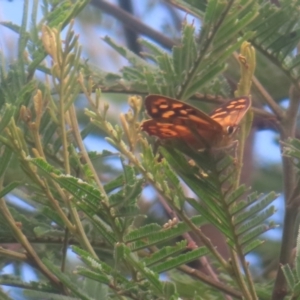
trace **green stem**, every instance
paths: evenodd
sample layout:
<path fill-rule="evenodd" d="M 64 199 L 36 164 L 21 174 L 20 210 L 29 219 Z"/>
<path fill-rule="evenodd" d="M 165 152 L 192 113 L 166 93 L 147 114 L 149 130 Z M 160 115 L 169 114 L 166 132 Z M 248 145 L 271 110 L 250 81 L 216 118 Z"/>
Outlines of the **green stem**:
<path fill-rule="evenodd" d="M 33 265 L 45 276 L 50 280 L 52 284 L 61 290 L 62 290 L 62 285 L 60 281 L 50 272 L 42 262 L 37 254 L 31 245 L 28 241 L 26 237 L 21 230 L 17 225 L 17 224 L 6 205 L 5 201 L 2 197 L 0 200 L 0 207 L 1 213 L 7 223 L 12 231 L 13 234 L 18 242 L 23 246 L 26 251 L 26 255 L 30 261 L 32 265 Z"/>
<path fill-rule="evenodd" d="M 79 130 L 79 126 L 77 120 L 76 113 L 74 105 L 71 105 L 70 110 L 69 109 L 71 123 L 72 127 L 72 131 L 74 135 L 76 142 L 77 145 L 85 161 L 88 165 L 93 175 L 93 177 L 104 198 L 105 203 L 109 203 L 107 196 L 107 195 L 94 167 L 90 159 L 83 142 Z M 84 89 L 85 94 L 88 98 L 87 92 L 84 86 L 85 85 L 82 85 L 82 89 Z"/>
<path fill-rule="evenodd" d="M 241 78 L 236 92 L 235 93 L 235 97 L 249 96 L 251 88 L 252 80 L 256 65 L 256 57 L 255 50 L 249 42 L 244 42 L 241 47 L 241 52 L 239 58 L 241 74 Z M 236 253 L 232 252 L 233 265 L 235 266 L 237 273 L 235 274 L 240 274 L 239 267 L 239 260 L 243 268 L 248 285 L 247 289 L 244 283 L 244 281 L 241 277 L 240 280 L 241 288 L 245 289 L 247 299 L 257 299 L 257 297 L 253 281 L 248 265 L 246 261 L 242 250 L 239 243 L 238 239 L 236 239 Z M 237 171 L 236 180 L 234 186 L 235 190 L 240 184 L 240 180 L 242 168 L 242 163 L 244 156 L 245 145 L 246 139 L 250 130 L 252 122 L 252 114 L 251 112 L 247 114 L 246 118 L 241 125 L 239 138 L 238 153 L 237 161 L 238 161 L 237 167 Z M 247 292 L 249 288 L 249 293 Z"/>
<path fill-rule="evenodd" d="M 70 84 L 69 80 L 73 77 L 69 73 L 68 59 L 69 53 L 73 47 L 68 44 L 72 42 L 72 35 L 71 26 L 70 27 L 66 39 L 65 51 L 63 51 L 59 33 L 57 31 L 55 35 L 57 48 L 53 51 L 56 51 L 56 55 L 52 59 L 56 59 L 54 66 L 52 70 L 56 70 L 53 75 L 53 78 L 56 74 L 59 83 L 56 83 L 54 78 L 54 85 L 57 89 L 59 98 L 59 121 L 61 133 L 62 147 L 64 170 L 65 174 L 70 174 L 70 166 L 67 135 L 66 126 L 67 122 L 66 117 L 66 107 L 72 99 L 72 94 L 68 90 L 68 84 Z M 75 225 L 76 229 L 76 234 L 82 245 L 92 255 L 97 259 L 97 256 L 86 235 L 78 214 L 77 209 L 73 206 L 71 197 L 68 193 L 64 192 L 61 195 L 64 200 L 69 210 L 71 218 Z M 67 232 L 65 236 L 68 236 Z M 68 74 L 66 78 L 66 74 Z"/>

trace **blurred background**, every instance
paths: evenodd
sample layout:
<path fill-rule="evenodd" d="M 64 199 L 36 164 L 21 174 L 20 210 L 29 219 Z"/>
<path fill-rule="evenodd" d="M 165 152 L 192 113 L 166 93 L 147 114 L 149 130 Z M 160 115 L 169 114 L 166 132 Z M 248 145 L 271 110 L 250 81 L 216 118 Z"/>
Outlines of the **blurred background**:
<path fill-rule="evenodd" d="M 126 46 L 133 52 L 139 55 L 144 51 L 137 40 L 141 37 L 162 47 L 167 52 L 171 52 L 172 42 L 180 41 L 182 22 L 186 21 L 194 24 L 197 33 L 200 29 L 202 24 L 189 15 L 170 5 L 168 1 L 152 0 L 137 1 L 131 0 L 102 1 L 92 0 L 91 2 L 75 21 L 74 29 L 79 35 L 79 41 L 82 46 L 82 58 L 87 60 L 89 64 L 107 72 L 117 73 L 129 63 L 103 41 L 103 37 L 107 35 L 119 44 Z M 281 160 L 276 131 L 271 125 L 254 122 L 254 127 L 250 135 L 244 162 L 245 167 L 242 180 L 254 190 L 262 193 L 272 191 L 282 193 L 281 174 Z M 262 238 L 267 241 L 264 245 L 258 248 L 257 252 L 248 257 L 257 275 L 261 275 L 262 267 L 268 265 L 277 254 L 275 250 L 281 237 L 281 226 L 283 214 L 283 199 L 279 196 L 275 204 L 278 211 L 272 218 L 278 227 L 270 231 Z M 147 187 L 143 195 L 141 207 L 148 216 L 149 222 L 154 220 L 162 224 L 167 221 L 167 217 L 159 203 L 155 194 L 151 187 Z M 5 27 L 0 25 L 0 47 L 4 55 L 6 63 L 13 62 L 17 55 L 18 35 Z M 21 25 L 24 2 L 20 0 L 9 1 L 5 0 L 0 0 L 0 21 L 10 21 L 16 24 Z M 110 117 L 112 122 L 119 122 L 119 113 L 128 111 L 129 107 L 127 101 L 129 94 L 112 93 L 103 93 L 103 99 L 110 104 Z M 257 69 L 257 73 L 262 73 L 261 80 L 265 84 L 267 89 L 272 92 L 272 96 L 284 107 L 287 102 L 288 90 L 276 83 L 267 81 L 270 70 L 266 67 L 267 61 L 260 64 L 265 67 L 264 71 Z M 99 132 L 95 131 L 85 139 L 85 145 L 89 151 L 97 151 L 108 150 L 115 152 L 114 148 L 106 142 Z M 17 266 L 9 264 L 2 270 L 2 274 L 9 273 L 22 273 L 25 280 L 36 280 L 36 274 L 27 266 L 21 265 Z M 106 159 L 104 165 L 108 173 L 118 172 L 120 165 L 119 159 L 112 156 Z M 87 124 L 88 119 L 83 113 L 83 108 L 87 105 L 84 99 L 79 98 L 76 104 L 82 129 Z M 32 209 L 19 197 L 11 195 L 8 200 L 28 211 Z M 284 82 L 282 75 L 278 74 L 277 82 Z M 76 260 L 70 250 L 69 255 L 69 260 Z M 21 296 L 16 292 L 16 299 Z M 268 249 L 272 249 L 271 253 Z"/>

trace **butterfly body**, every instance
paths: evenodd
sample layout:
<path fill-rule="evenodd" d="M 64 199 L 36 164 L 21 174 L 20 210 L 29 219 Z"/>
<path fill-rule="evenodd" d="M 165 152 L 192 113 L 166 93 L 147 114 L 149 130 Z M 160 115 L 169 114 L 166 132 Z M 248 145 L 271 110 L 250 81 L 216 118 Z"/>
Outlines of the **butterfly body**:
<path fill-rule="evenodd" d="M 246 97 L 237 98 L 229 101 L 216 109 L 209 115 L 194 107 L 178 100 L 160 95 L 148 95 L 145 100 L 145 105 L 147 113 L 152 119 L 147 120 L 142 123 L 141 129 L 151 135 L 157 136 L 160 140 L 174 140 L 186 143 L 196 149 L 213 148 L 218 148 L 226 146 L 230 143 L 235 132 L 241 120 L 250 107 L 251 103 L 250 99 Z"/>

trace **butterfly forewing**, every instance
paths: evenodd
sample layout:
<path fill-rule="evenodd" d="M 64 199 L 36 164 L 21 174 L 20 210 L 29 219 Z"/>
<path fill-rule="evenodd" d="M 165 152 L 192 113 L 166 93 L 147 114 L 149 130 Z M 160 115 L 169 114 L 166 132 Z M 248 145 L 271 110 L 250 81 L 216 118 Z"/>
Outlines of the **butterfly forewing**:
<path fill-rule="evenodd" d="M 209 116 L 200 110 L 192 106 L 178 100 L 171 98 L 163 96 L 157 95 L 148 95 L 145 100 L 145 106 L 148 114 L 154 119 L 158 119 L 162 121 L 168 121 L 172 120 L 172 123 L 179 119 L 183 120 L 187 120 L 191 122 L 196 122 L 199 127 L 202 123 L 204 126 L 211 126 L 215 128 L 219 129 L 220 125 L 216 122 Z"/>
<path fill-rule="evenodd" d="M 250 101 L 247 97 L 239 98 L 230 101 L 218 108 L 210 115 L 208 115 L 196 108 L 178 100 L 159 95 L 148 95 L 145 100 L 145 105 L 147 112 L 152 119 L 144 121 L 140 127 L 150 135 L 154 135 L 161 139 L 176 139 L 188 143 L 189 145 L 198 149 L 213 147 L 223 145 L 226 140 L 227 130 L 228 126 L 236 126 L 245 114 L 250 105 Z"/>

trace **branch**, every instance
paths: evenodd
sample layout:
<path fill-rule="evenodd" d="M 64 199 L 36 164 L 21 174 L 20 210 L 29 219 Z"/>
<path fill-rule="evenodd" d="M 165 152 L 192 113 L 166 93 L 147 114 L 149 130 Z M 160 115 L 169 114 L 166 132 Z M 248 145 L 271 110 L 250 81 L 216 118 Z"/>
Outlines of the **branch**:
<path fill-rule="evenodd" d="M 298 197 L 293 198 L 296 185 L 296 173 L 293 161 L 291 157 L 282 156 L 283 172 L 283 178 L 285 201 L 286 208 L 283 227 L 282 241 L 277 275 L 272 295 L 272 299 L 282 299 L 286 296 L 288 289 L 284 275 L 281 269 L 282 264 L 283 265 L 291 263 L 292 252 L 294 245 L 294 235 L 299 206 Z M 296 89 L 293 85 L 290 90 L 290 102 L 285 117 L 282 121 L 282 129 L 280 133 L 280 137 L 283 142 L 290 138 L 295 138 L 297 117 L 300 101 L 300 94 L 297 88 Z M 281 150 L 283 150 L 283 144 L 281 144 Z"/>
<path fill-rule="evenodd" d="M 223 292 L 236 298 L 237 299 L 243 299 L 243 298 L 240 292 L 235 290 L 231 287 L 221 282 L 217 282 L 213 280 L 213 279 L 197 270 L 185 265 L 179 267 L 180 270 L 185 273 L 193 277 L 202 282 L 204 282 L 209 285 Z"/>
<path fill-rule="evenodd" d="M 141 50 L 142 52 L 141 46 L 138 42 L 138 35 L 135 30 L 133 30 L 129 28 L 127 28 L 126 24 L 123 25 L 125 25 L 123 29 L 125 34 L 127 47 L 133 52 L 138 55 L 140 55 Z M 134 13 L 132 4 L 131 0 L 119 0 L 119 5 L 123 10 L 127 12 L 131 15 L 134 16 Z"/>
<path fill-rule="evenodd" d="M 140 20 L 117 6 L 102 0 L 92 0 L 90 3 L 96 7 L 115 17 L 118 20 L 123 23 L 126 27 L 130 28 L 134 31 L 144 35 L 154 40 L 160 44 L 167 49 L 171 49 L 175 44 L 175 42 L 162 34 L 141 22 Z"/>
<path fill-rule="evenodd" d="M 18 226 L 6 205 L 5 200 L 1 197 L 0 202 L 1 213 L 11 230 L 14 236 L 19 243 L 23 246 L 26 251 L 26 255 L 30 264 L 37 268 L 54 286 L 63 292 L 64 288 L 62 284 L 57 277 L 50 272 L 44 264 L 32 246 L 29 242 L 26 237 Z"/>

